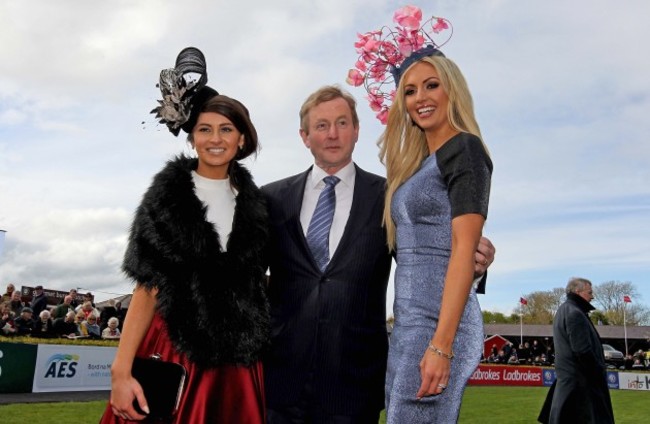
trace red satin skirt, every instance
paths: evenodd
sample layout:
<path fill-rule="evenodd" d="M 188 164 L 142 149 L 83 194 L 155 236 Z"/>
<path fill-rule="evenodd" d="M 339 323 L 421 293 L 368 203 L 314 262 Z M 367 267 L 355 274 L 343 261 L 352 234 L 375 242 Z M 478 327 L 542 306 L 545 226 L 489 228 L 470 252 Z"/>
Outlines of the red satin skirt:
<path fill-rule="evenodd" d="M 228 424 L 264 424 L 266 419 L 262 363 L 258 362 L 251 366 L 226 365 L 215 368 L 202 368 L 189 361 L 186 356 L 175 349 L 170 341 L 165 324 L 161 317 L 156 313 L 149 329 L 137 352 L 137 356 L 146 357 L 154 353 L 160 353 L 163 360 L 182 363 L 187 371 L 186 383 L 178 411 L 171 422 L 181 424 L 221 423 Z M 109 402 L 99 424 L 134 423 L 145 423 L 149 421 L 127 421 L 115 416 Z"/>

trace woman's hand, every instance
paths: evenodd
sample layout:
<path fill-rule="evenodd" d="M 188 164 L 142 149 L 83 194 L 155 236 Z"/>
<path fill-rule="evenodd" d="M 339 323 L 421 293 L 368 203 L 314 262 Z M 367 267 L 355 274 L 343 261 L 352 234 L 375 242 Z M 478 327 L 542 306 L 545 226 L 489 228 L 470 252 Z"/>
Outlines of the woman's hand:
<path fill-rule="evenodd" d="M 124 323 L 123 337 L 119 345 L 111 368 L 112 388 L 110 400 L 113 412 L 118 417 L 129 420 L 142 420 L 147 416 L 140 413 L 132 406 L 135 398 L 141 410 L 148 414 L 149 410 L 141 385 L 132 377 L 131 368 L 137 349 L 144 338 L 152 321 L 155 311 L 157 289 L 150 290 L 138 285 L 134 291 Z"/>
<path fill-rule="evenodd" d="M 113 413 L 118 417 L 127 420 L 144 420 L 148 415 L 143 415 L 137 412 L 133 405 L 134 398 L 136 399 L 141 410 L 148 414 L 149 412 L 148 405 L 141 386 L 136 379 L 130 375 L 123 377 L 114 377 L 112 380 L 112 386 L 110 400 Z"/>
<path fill-rule="evenodd" d="M 443 356 L 437 354 L 427 348 L 420 363 L 421 379 L 422 383 L 416 395 L 417 400 L 423 397 L 441 394 L 447 386 L 449 381 L 451 360 Z"/>

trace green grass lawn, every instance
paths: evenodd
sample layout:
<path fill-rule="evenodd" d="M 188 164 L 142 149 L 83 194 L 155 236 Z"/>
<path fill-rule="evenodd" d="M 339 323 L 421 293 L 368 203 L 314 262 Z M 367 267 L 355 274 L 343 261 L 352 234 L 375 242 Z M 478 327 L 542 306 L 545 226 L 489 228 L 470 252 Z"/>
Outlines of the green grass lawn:
<path fill-rule="evenodd" d="M 535 387 L 493 387 L 469 386 L 466 391 L 460 416 L 460 423 L 500 424 L 535 423 L 537 415 L 545 398 L 548 389 Z M 105 401 L 93 401 L 95 402 L 0 405 L 0 422 L 4 424 L 48 424 L 55 423 L 77 424 L 97 423 L 106 405 Z M 650 411 L 650 392 L 642 391 L 612 390 L 611 393 L 615 417 L 617 424 L 636 424 L 647 422 Z M 380 423 L 384 424 L 385 420 L 382 414 Z"/>

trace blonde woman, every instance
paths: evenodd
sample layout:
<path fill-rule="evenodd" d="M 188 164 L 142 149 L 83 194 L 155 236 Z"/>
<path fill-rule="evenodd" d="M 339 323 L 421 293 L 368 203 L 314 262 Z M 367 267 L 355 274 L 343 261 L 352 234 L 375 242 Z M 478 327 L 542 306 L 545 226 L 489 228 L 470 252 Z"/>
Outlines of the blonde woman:
<path fill-rule="evenodd" d="M 437 50 L 422 57 L 401 71 L 394 102 L 388 115 L 387 128 L 380 141 L 381 157 L 387 167 L 387 188 L 384 219 L 387 230 L 389 247 L 396 252 L 395 299 L 395 324 L 390 343 L 387 376 L 387 422 L 434 422 L 439 423 L 456 422 L 465 385 L 480 360 L 483 337 L 482 314 L 472 283 L 474 276 L 474 253 L 480 240 L 487 213 L 492 165 L 474 117 L 472 102 L 466 82 L 457 66 Z"/>
<path fill-rule="evenodd" d="M 483 272 L 478 265 L 489 266 L 489 258 L 477 256 L 476 248 L 484 244 L 482 230 L 487 215 L 492 165 L 474 115 L 472 99 L 464 77 L 455 63 L 445 57 L 440 48 L 451 36 L 451 23 L 444 18 L 432 16 L 421 25 L 422 12 L 417 6 L 404 6 L 394 13 L 395 28 L 386 26 L 359 35 L 355 46 L 359 59 L 348 73 L 347 82 L 355 86 L 364 86 L 368 93 L 367 98 L 378 119 L 387 126 L 379 141 L 381 159 L 388 170 L 383 220 L 386 230 L 388 247 L 396 257 L 394 314 L 395 320 L 389 348 L 386 383 L 387 423 L 457 423 L 464 386 L 481 359 L 483 336 L 482 315 L 476 294 L 483 292 L 485 278 L 474 279 Z"/>
<path fill-rule="evenodd" d="M 95 339 L 101 338 L 101 332 L 100 327 L 97 322 L 98 318 L 96 315 L 91 313 L 83 320 L 79 326 L 81 335 L 93 338 L 97 338 Z"/>

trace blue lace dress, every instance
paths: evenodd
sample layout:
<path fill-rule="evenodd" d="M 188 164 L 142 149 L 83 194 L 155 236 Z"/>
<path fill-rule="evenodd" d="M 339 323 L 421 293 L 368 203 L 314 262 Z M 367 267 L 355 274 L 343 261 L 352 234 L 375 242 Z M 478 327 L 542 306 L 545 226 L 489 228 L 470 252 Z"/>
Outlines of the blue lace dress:
<path fill-rule="evenodd" d="M 451 373 L 447 389 L 440 395 L 416 400 L 416 394 L 421 384 L 419 364 L 432 337 L 436 330 L 451 248 L 451 221 L 453 217 L 469 213 L 478 213 L 486 217 L 487 212 L 492 164 L 479 138 L 466 133 L 460 133 L 449 140 L 439 149 L 424 160 L 419 170 L 395 192 L 391 203 L 392 217 L 396 225 L 396 258 L 394 316 L 395 322 L 390 341 L 386 388 L 387 423 L 457 423 L 462 397 L 467 381 L 478 365 L 482 351 L 484 334 L 480 307 L 474 288 L 469 296 L 453 344 L 455 356 L 451 362 Z"/>

